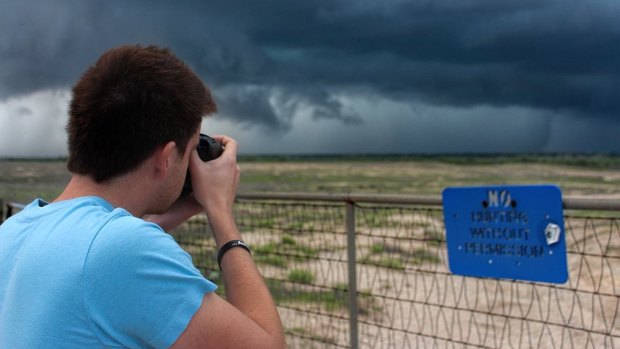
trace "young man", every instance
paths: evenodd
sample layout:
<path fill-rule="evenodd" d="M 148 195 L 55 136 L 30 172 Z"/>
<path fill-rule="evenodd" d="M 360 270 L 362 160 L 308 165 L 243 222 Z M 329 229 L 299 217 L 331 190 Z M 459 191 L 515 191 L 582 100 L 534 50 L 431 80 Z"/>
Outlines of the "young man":
<path fill-rule="evenodd" d="M 214 137 L 226 147 L 220 158 L 204 163 L 196 153 L 202 117 L 217 109 L 208 90 L 194 73 L 168 50 L 155 47 L 124 46 L 108 50 L 74 85 L 68 125 L 69 169 L 73 176 L 62 194 L 51 203 L 38 199 L 0 226 L 0 348 L 246 348 L 281 348 L 286 346 L 280 319 L 273 301 L 250 255 L 244 246 L 232 216 L 232 210 L 239 178 L 239 169 L 236 163 L 237 142 L 226 136 Z M 192 265 L 191 259 L 164 230 L 172 229 L 195 214 L 206 211 L 221 255 L 221 268 L 226 291 L 226 301 L 214 293 L 216 286 L 204 278 Z M 193 194 L 178 200 L 188 166 L 192 175 Z"/>

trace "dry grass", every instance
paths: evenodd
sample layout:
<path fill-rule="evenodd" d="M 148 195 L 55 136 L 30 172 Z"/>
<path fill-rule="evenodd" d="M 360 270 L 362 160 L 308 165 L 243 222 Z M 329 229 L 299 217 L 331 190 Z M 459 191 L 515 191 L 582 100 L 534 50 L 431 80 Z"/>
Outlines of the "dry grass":
<path fill-rule="evenodd" d="M 620 173 L 615 162 L 601 164 L 595 160 L 570 163 L 559 161 L 531 158 L 524 160 L 517 158 L 508 161 L 503 157 L 470 158 L 464 156 L 459 158 L 414 158 L 379 161 L 375 158 L 364 160 L 344 157 L 339 160 L 329 159 L 323 160 L 309 159 L 305 161 L 298 159 L 291 161 L 284 159 L 274 160 L 255 158 L 240 161 L 242 176 L 239 191 L 268 191 L 289 192 L 294 191 L 360 193 L 383 193 L 439 195 L 446 186 L 459 186 L 505 184 L 558 184 L 565 195 L 577 195 L 597 197 L 620 198 Z M 17 161 L 0 160 L 0 198 L 20 202 L 27 202 L 36 197 L 51 199 L 59 194 L 70 178 L 64 162 L 60 160 L 40 161 Z"/>

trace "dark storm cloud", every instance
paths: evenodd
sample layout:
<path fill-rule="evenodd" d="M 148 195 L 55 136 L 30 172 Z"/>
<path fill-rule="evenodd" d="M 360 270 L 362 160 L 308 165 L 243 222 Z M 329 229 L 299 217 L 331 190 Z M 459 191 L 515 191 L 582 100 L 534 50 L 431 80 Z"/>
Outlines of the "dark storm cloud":
<path fill-rule="evenodd" d="M 218 102 L 218 106 L 219 112 L 229 117 L 241 116 L 248 119 L 241 119 L 242 126 L 249 127 L 256 124 L 266 126 L 267 130 L 276 131 L 285 131 L 290 129 L 290 118 L 278 114 L 271 104 L 269 99 L 272 93 L 270 90 L 261 87 L 241 86 L 233 86 L 224 87 L 215 91 L 215 98 Z"/>
<path fill-rule="evenodd" d="M 318 83 L 367 85 L 388 96 L 404 99 L 414 99 L 441 105 L 467 106 L 480 105 L 507 106 L 515 105 L 557 110 L 564 109 L 590 114 L 613 116 L 619 112 L 620 100 L 614 97 L 620 90 L 620 27 L 617 17 L 620 13 L 620 6 L 613 2 L 539 1 L 485 1 L 471 2 L 437 1 L 419 1 L 348 8 L 343 6 L 316 12 L 316 18 L 305 25 L 318 30 L 288 30 L 284 35 L 275 35 L 278 29 L 275 25 L 258 31 L 257 38 L 264 41 L 267 47 L 274 47 L 274 58 L 292 70 L 304 66 L 300 79 Z"/>
<path fill-rule="evenodd" d="M 333 119 L 352 124 L 361 122 L 360 116 L 344 107 L 338 96 L 349 94 L 373 94 L 392 100 L 452 107 L 467 106 L 520 107 L 565 112 L 586 117 L 617 118 L 620 107 L 620 7 L 618 1 L 536 0 L 495 1 L 403 0 L 368 1 L 322 0 L 307 1 L 266 0 L 258 1 L 10 1 L 4 4 L 0 19 L 0 99 L 43 89 L 70 86 L 84 69 L 106 48 L 123 43 L 152 43 L 171 47 L 197 71 L 216 92 L 221 112 L 247 126 L 261 125 L 274 131 L 289 131 L 293 113 L 306 110 L 316 119 Z"/>

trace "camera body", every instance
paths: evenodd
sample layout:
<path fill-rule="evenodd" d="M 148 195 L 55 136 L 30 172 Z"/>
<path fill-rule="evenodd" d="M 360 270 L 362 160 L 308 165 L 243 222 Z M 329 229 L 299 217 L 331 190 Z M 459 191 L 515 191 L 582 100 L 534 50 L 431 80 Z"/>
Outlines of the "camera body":
<path fill-rule="evenodd" d="M 217 158 L 223 153 L 224 149 L 221 143 L 205 134 L 200 134 L 199 143 L 196 149 L 201 160 L 205 162 L 212 160 Z M 191 181 L 191 176 L 188 168 L 186 175 L 185 182 L 181 193 L 181 197 L 185 196 L 189 194 L 193 191 Z"/>

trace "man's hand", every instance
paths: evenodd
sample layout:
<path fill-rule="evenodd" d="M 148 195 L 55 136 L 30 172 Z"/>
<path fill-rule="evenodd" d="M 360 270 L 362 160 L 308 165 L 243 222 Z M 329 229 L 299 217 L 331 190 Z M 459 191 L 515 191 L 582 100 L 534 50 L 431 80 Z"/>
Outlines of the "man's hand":
<path fill-rule="evenodd" d="M 275 304 L 266 285 L 249 253 L 241 248 L 234 248 L 225 253 L 220 265 L 226 292 L 226 301 L 212 293 L 205 295 L 201 308 L 196 313 L 183 333 L 172 348 L 232 347 L 244 347 L 277 349 L 286 347 L 283 329 Z M 194 195 L 196 199 L 206 211 L 218 248 L 230 240 L 242 239 L 232 215 L 240 173 L 236 160 L 237 144 L 233 139 L 225 136 L 213 136 L 226 148 L 220 157 L 203 163 L 195 150 L 190 159 L 190 170 Z"/>
<path fill-rule="evenodd" d="M 198 213 L 206 211 L 209 217 L 210 222 L 220 225 L 229 223 L 232 219 L 232 210 L 240 175 L 240 171 L 236 161 L 237 142 L 230 138 L 225 136 L 215 136 L 214 138 L 223 144 L 225 151 L 216 159 L 204 163 L 198 155 L 197 151 L 193 150 L 190 159 L 189 167 L 192 178 L 193 193 L 179 199 L 164 214 L 153 214 L 145 215 L 142 219 L 158 224 L 166 231 L 170 231 Z M 234 239 L 239 237 L 231 236 L 222 239 Z M 221 240 L 216 233 L 216 244 Z M 227 229 L 218 229 L 222 231 L 230 231 Z"/>
<path fill-rule="evenodd" d="M 194 196 L 206 212 L 213 229 L 217 245 L 219 246 L 227 241 L 240 238 L 238 234 L 233 234 L 236 230 L 227 229 L 230 225 L 234 224 L 232 212 L 240 176 L 240 169 L 236 162 L 237 154 L 237 142 L 231 138 L 222 135 L 212 137 L 221 142 L 225 149 L 221 156 L 208 162 L 203 162 L 199 157 L 196 151 L 192 152 L 189 165 L 192 181 Z"/>

